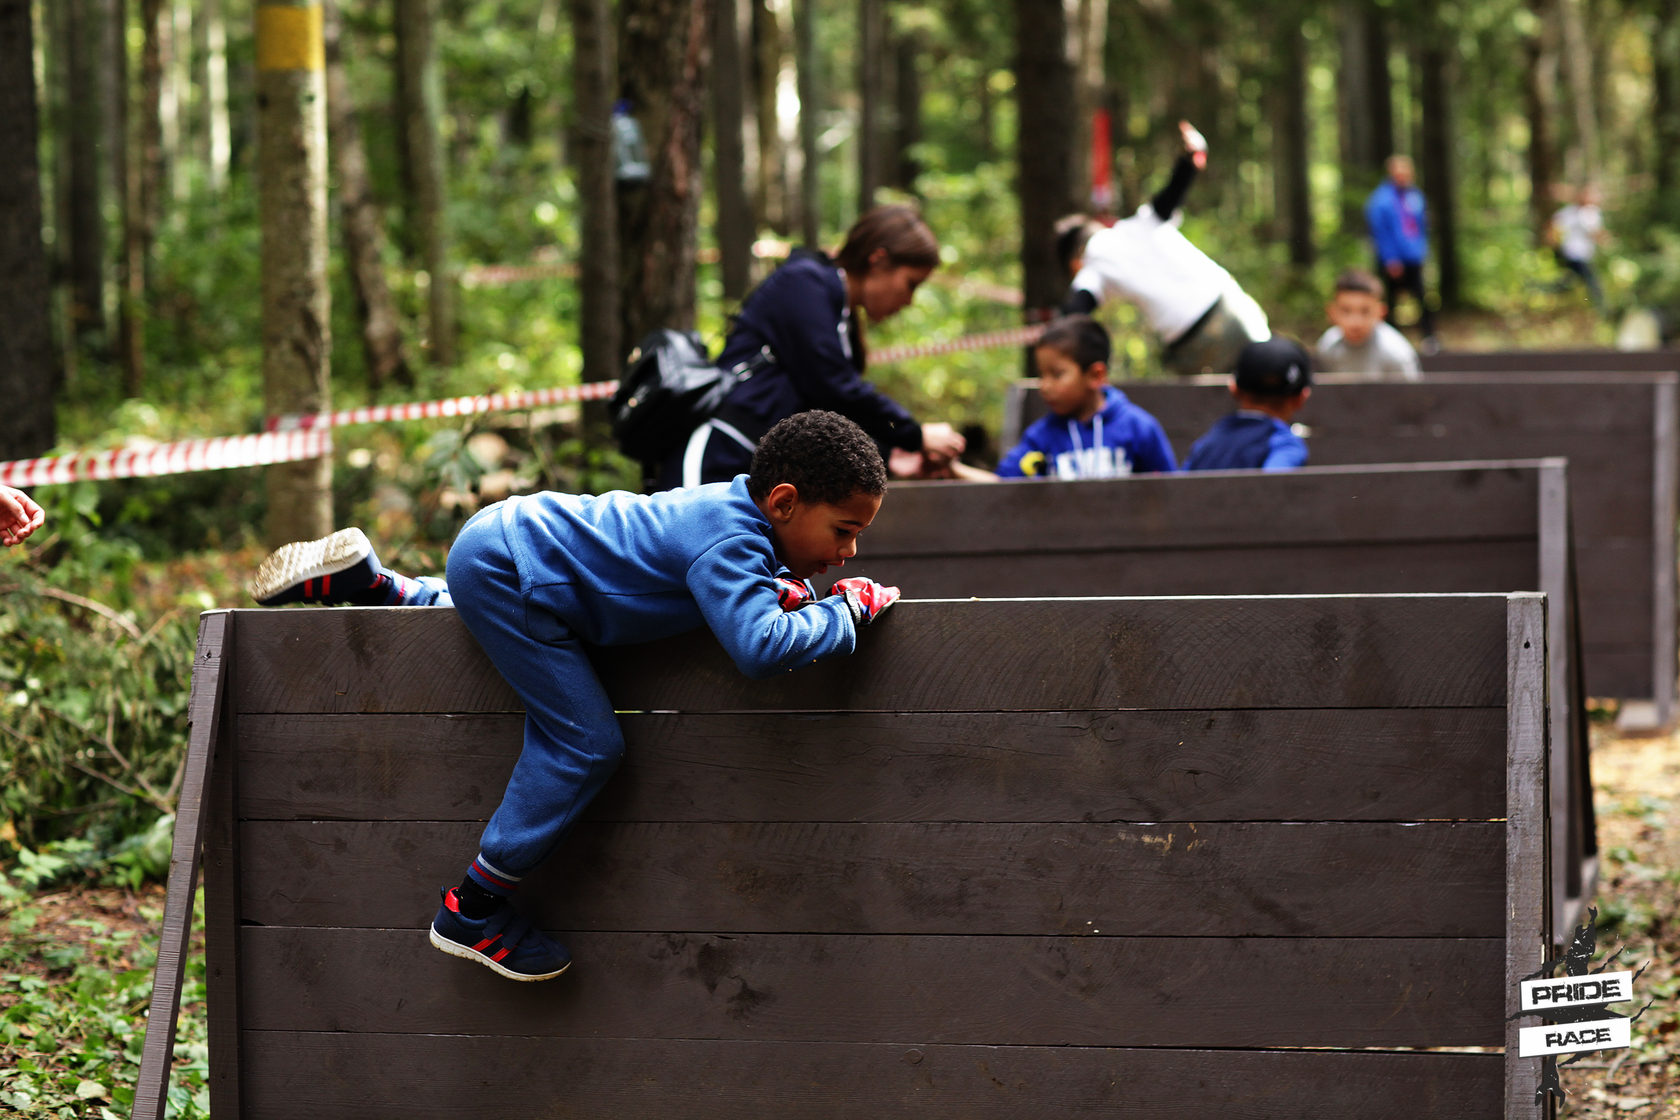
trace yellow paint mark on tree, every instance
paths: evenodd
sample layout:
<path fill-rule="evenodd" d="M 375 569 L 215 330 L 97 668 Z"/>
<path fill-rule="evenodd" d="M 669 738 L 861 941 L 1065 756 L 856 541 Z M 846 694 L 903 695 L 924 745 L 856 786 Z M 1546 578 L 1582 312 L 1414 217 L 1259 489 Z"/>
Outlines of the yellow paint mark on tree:
<path fill-rule="evenodd" d="M 324 69 L 324 45 L 322 8 L 317 2 L 305 5 L 259 4 L 256 15 L 257 67 L 259 71 L 320 71 Z"/>

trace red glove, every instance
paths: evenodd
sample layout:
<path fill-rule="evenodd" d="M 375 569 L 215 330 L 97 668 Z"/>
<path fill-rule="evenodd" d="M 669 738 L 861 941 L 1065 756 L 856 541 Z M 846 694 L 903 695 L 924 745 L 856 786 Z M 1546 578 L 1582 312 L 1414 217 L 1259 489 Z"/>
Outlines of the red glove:
<path fill-rule="evenodd" d="M 784 611 L 796 611 L 815 599 L 814 591 L 807 582 L 794 579 L 788 576 L 777 577 L 778 602 Z"/>
<path fill-rule="evenodd" d="M 831 593 L 843 595 L 856 625 L 867 625 L 900 598 L 901 592 L 898 587 L 881 585 L 865 577 L 854 577 L 835 581 Z"/>

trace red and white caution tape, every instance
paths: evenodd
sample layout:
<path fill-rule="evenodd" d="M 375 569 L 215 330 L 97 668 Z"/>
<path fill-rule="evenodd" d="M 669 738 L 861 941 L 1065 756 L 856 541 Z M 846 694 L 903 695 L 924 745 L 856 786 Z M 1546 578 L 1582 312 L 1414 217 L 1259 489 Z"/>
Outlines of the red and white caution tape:
<path fill-rule="evenodd" d="M 32 487 L 86 480 L 102 480 L 143 477 L 263 465 L 318 458 L 333 452 L 329 431 L 298 431 L 193 440 L 109 451 L 75 453 L 63 456 L 0 462 L 0 483 L 18 487 Z"/>
<path fill-rule="evenodd" d="M 0 483 L 20 488 L 92 480 L 122 479 L 255 466 L 317 458 L 332 453 L 331 428 L 344 425 L 452 417 L 610 398 L 618 388 L 615 380 L 526 392 L 514 392 L 365 407 L 315 414 L 293 414 L 268 418 L 263 434 L 191 440 L 134 448 L 14 461 L 0 461 Z M 966 336 L 944 342 L 881 348 L 872 354 L 872 362 L 883 363 L 941 354 L 1029 344 L 1041 335 L 1045 327 L 1037 325 Z"/>
<path fill-rule="evenodd" d="M 870 353 L 871 363 L 883 363 L 942 354 L 1028 344 L 1036 341 L 1045 330 L 1045 324 L 1035 325 L 970 335 L 948 341 L 881 348 Z"/>
<path fill-rule="evenodd" d="M 511 411 L 563 403 L 610 398 L 619 385 L 616 380 L 524 392 L 513 392 L 387 405 L 369 406 L 316 414 L 291 414 L 268 417 L 264 428 L 271 432 L 385 422 L 456 417 L 488 412 Z"/>
<path fill-rule="evenodd" d="M 266 418 L 265 431 L 273 432 L 318 429 L 360 424 L 458 417 L 490 412 L 512 411 L 550 405 L 611 398 L 618 388 L 617 380 L 525 392 L 513 392 L 386 405 L 361 407 L 316 414 L 288 414 Z M 886 363 L 925 356 L 1027 344 L 1036 340 L 1045 329 L 1042 324 L 966 336 L 943 342 L 880 348 L 871 354 L 871 363 Z"/>

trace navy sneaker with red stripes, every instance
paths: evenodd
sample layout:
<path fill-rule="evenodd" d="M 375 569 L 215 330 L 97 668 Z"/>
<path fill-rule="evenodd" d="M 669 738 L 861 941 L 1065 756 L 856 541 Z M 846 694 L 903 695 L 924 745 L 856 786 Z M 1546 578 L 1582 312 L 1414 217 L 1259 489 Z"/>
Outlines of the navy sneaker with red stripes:
<path fill-rule="evenodd" d="M 443 902 L 431 926 L 429 938 L 432 945 L 446 953 L 482 964 L 503 976 L 518 981 L 540 981 L 559 976 L 571 965 L 571 957 L 565 948 L 539 930 L 506 899 L 485 919 L 471 919 L 461 912 L 456 887 L 443 890 Z"/>
<path fill-rule="evenodd" d="M 383 606 L 391 590 L 391 576 L 383 570 L 365 534 L 359 528 L 347 528 L 316 540 L 290 543 L 275 550 L 261 563 L 246 589 L 264 607 L 299 602 Z"/>

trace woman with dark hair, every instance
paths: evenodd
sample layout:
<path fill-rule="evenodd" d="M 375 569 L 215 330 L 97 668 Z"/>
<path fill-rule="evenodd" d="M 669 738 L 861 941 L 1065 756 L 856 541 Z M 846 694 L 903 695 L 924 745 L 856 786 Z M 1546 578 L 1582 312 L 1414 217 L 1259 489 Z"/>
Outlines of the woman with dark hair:
<path fill-rule="evenodd" d="M 736 385 L 716 414 L 660 465 L 656 484 L 662 489 L 728 480 L 747 469 L 758 439 L 782 418 L 811 409 L 826 409 L 850 417 L 879 444 L 886 459 L 896 450 L 915 454 L 937 466 L 963 452 L 964 438 L 948 423 L 919 424 L 908 411 L 867 383 L 866 325 L 886 320 L 910 303 L 916 289 L 939 263 L 938 242 L 919 214 L 907 205 L 884 205 L 864 214 L 852 227 L 835 255 L 799 248 L 747 298 L 726 339 L 718 364 L 729 369 L 750 361 L 768 347 L 774 360 Z"/>

